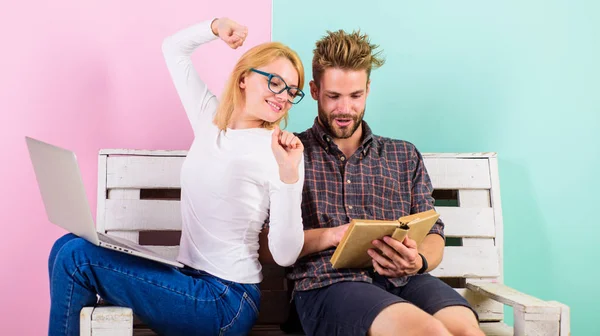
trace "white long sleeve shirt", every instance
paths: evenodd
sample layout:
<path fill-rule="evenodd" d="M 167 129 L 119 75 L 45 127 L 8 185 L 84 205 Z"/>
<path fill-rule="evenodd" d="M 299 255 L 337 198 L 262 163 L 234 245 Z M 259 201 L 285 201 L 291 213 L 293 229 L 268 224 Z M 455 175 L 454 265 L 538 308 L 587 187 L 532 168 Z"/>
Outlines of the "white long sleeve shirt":
<path fill-rule="evenodd" d="M 194 132 L 194 140 L 181 169 L 181 192 L 182 234 L 178 259 L 182 263 L 224 279 L 241 283 L 258 283 L 262 281 L 261 266 L 258 260 L 259 234 L 266 219 L 269 218 L 269 248 L 276 262 L 284 267 L 293 264 L 301 251 L 304 241 L 301 211 L 301 197 L 304 178 L 304 160 L 299 165 L 300 178 L 295 184 L 285 184 L 280 180 L 278 166 L 271 148 L 271 136 L 273 131 L 261 128 L 219 130 L 213 122 L 218 103 L 217 97 L 211 93 L 194 68 L 190 56 L 199 45 L 216 39 L 210 28 L 211 21 L 205 21 L 176 33 L 163 42 L 163 52 L 168 69 Z"/>

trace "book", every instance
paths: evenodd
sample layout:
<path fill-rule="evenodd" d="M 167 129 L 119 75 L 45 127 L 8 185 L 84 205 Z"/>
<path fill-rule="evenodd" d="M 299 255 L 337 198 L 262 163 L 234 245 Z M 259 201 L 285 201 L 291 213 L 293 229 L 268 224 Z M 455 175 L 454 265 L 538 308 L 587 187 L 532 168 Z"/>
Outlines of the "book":
<path fill-rule="evenodd" d="M 414 239 L 419 247 L 420 245 L 440 216 L 435 210 L 430 210 L 402 217 L 397 220 L 379 220 L 353 219 L 344 235 L 336 248 L 331 260 L 333 268 L 365 268 L 372 267 L 372 259 L 367 252 L 368 248 L 378 249 L 371 243 L 376 239 L 382 240 L 384 236 L 389 236 L 398 241 L 403 241 L 407 234 L 410 239 Z"/>

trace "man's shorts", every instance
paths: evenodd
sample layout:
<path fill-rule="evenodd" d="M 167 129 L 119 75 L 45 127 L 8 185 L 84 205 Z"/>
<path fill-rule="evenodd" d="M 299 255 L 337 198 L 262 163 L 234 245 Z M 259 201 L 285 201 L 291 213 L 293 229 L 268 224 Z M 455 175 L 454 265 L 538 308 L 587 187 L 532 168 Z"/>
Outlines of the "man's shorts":
<path fill-rule="evenodd" d="M 299 291 L 295 292 L 294 300 L 300 321 L 306 334 L 311 336 L 324 335 L 328 336 L 337 335 L 366 335 L 377 315 L 385 308 L 395 303 L 408 302 L 413 304 L 431 315 L 444 308 L 451 306 L 464 306 L 472 310 L 467 301 L 451 287 L 437 278 L 428 274 L 416 275 L 411 277 L 409 282 L 405 286 L 395 287 L 383 277 L 377 274 L 373 274 L 373 284 L 362 282 L 340 282 L 322 288 L 306 291 Z"/>

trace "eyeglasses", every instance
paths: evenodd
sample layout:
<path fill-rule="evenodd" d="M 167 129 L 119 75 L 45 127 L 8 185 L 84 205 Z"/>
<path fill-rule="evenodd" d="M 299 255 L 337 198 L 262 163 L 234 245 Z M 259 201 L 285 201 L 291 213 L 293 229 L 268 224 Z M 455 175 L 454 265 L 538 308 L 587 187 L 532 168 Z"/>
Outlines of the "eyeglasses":
<path fill-rule="evenodd" d="M 252 67 L 250 70 L 257 73 L 262 75 L 268 77 L 268 87 L 270 91 L 276 94 L 279 94 L 287 90 L 288 96 L 288 101 L 293 104 L 298 104 L 302 100 L 305 95 L 303 91 L 296 87 L 292 87 L 288 86 L 284 80 L 280 76 L 262 71 L 258 70 Z"/>

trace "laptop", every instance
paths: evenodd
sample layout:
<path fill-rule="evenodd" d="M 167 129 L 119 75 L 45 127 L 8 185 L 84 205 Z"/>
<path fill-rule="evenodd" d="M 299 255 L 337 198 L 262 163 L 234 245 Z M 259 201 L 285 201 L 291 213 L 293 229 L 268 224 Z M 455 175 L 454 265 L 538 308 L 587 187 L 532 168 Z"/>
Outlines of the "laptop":
<path fill-rule="evenodd" d="M 183 264 L 160 255 L 150 247 L 140 245 L 126 239 L 107 235 L 95 230 L 95 224 L 87 198 L 76 157 L 72 151 L 52 145 L 30 137 L 25 137 L 34 170 L 47 215 L 49 221 L 86 240 L 95 245 L 116 251 L 129 254 L 167 264 L 175 267 L 184 268 Z"/>

